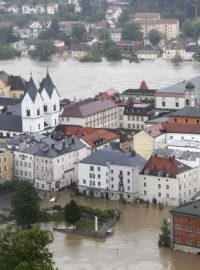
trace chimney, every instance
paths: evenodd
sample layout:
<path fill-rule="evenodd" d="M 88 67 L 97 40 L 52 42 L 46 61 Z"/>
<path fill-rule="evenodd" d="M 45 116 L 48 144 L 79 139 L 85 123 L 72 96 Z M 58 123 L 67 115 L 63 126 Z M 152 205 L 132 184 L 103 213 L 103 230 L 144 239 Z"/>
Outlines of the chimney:
<path fill-rule="evenodd" d="M 52 149 L 54 149 L 54 144 L 50 145 L 52 146 Z"/>
<path fill-rule="evenodd" d="M 63 143 L 63 149 L 65 149 L 65 141 L 63 141 L 62 145 Z"/>

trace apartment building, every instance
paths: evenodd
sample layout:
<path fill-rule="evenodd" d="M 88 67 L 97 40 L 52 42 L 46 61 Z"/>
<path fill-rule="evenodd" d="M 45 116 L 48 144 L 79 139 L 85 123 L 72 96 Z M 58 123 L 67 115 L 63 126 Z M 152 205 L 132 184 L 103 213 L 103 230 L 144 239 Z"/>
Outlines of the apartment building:
<path fill-rule="evenodd" d="M 5 149 L 1 149 L 0 154 L 0 183 L 2 183 L 13 180 L 13 163 L 12 161 L 13 157 L 12 153 L 8 150 L 8 151 Z"/>
<path fill-rule="evenodd" d="M 171 236 L 171 248 L 174 250 L 181 250 L 181 251 L 193 253 L 198 254 L 200 253 L 200 202 L 199 200 L 197 201 L 193 201 L 187 204 L 179 206 L 180 207 L 175 208 L 170 211 L 170 216 Z"/>
<path fill-rule="evenodd" d="M 63 125 L 78 125 L 83 127 L 104 128 L 117 128 L 118 126 L 118 110 L 117 105 L 113 101 L 101 98 L 89 98 L 82 101 L 72 103 L 67 106 L 62 110 L 61 109 L 60 120 L 60 124 Z"/>
<path fill-rule="evenodd" d="M 100 150 L 82 160 L 78 164 L 78 184 L 79 190 L 83 193 L 88 196 L 100 197 L 112 200 L 120 200 L 124 199 L 128 201 L 134 201 L 135 198 L 138 197 L 138 174 L 145 161 L 144 159 L 134 152 L 130 153 L 124 153 L 117 150 L 108 149 Z"/>

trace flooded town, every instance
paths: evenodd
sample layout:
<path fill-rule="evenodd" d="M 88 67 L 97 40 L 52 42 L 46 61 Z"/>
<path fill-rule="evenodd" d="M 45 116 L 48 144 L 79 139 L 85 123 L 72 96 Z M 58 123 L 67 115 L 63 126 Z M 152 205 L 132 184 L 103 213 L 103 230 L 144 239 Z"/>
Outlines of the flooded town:
<path fill-rule="evenodd" d="M 200 16 L 200 0 L 146 0 L 142 1 L 132 0 L 77 0 L 57 1 L 5 0 L 0 2 L 0 270 L 138 270 L 199 270 L 200 240 Z"/>

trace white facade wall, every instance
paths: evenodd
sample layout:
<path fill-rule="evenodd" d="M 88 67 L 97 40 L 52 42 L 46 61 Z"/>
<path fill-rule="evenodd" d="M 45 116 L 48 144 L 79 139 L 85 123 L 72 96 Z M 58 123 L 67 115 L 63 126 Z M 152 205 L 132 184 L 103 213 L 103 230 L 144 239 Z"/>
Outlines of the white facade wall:
<path fill-rule="evenodd" d="M 134 168 L 130 167 L 110 164 L 104 165 L 97 165 L 81 163 L 78 163 L 78 184 L 80 191 L 81 191 L 88 195 L 92 195 L 96 197 L 106 197 L 107 193 L 109 199 L 114 200 L 125 199 L 129 201 L 133 201 L 138 195 L 138 179 L 139 167 Z M 119 176 L 121 173 L 123 176 L 123 185 L 124 189 L 119 191 L 119 184 L 120 180 Z"/>
<path fill-rule="evenodd" d="M 84 148 L 70 152 L 64 154 L 54 158 L 45 157 L 41 156 L 35 156 L 35 187 L 40 189 L 49 190 L 55 191 L 61 188 L 65 187 L 69 185 L 73 182 L 77 182 L 77 172 L 76 165 L 78 161 L 86 157 L 92 153 L 85 146 Z"/>
<path fill-rule="evenodd" d="M 179 98 L 171 96 L 170 98 L 170 96 L 168 97 L 169 96 L 164 97 L 156 96 L 155 99 L 155 108 L 158 109 L 168 109 L 175 110 L 183 108 L 185 105 L 185 101 L 184 96 L 182 97 L 177 97 Z M 178 107 L 176 104 L 178 101 Z"/>
<path fill-rule="evenodd" d="M 16 180 L 27 180 L 33 183 L 34 181 L 34 155 L 16 151 L 14 151 L 13 172 L 15 181 Z"/>
<path fill-rule="evenodd" d="M 59 96 L 55 88 L 52 94 L 51 99 L 44 88 L 43 91 L 41 93 L 42 99 L 43 97 L 43 104 L 47 106 L 47 111 L 44 111 L 44 121 L 51 127 L 56 127 L 58 124 L 59 126 L 59 119 L 60 107 Z"/>
<path fill-rule="evenodd" d="M 115 42 L 117 42 L 121 41 L 122 37 L 122 33 L 111 33 L 109 34 L 111 39 Z"/>
<path fill-rule="evenodd" d="M 156 53 L 142 53 L 141 52 L 137 53 L 137 55 L 138 59 L 143 60 L 154 60 L 158 58 L 158 54 Z"/>
<path fill-rule="evenodd" d="M 151 203 L 154 198 L 158 201 L 157 202 L 176 206 L 180 204 L 180 203 L 184 203 L 191 200 L 191 199 L 199 190 L 199 179 L 198 181 L 199 173 L 199 168 L 197 167 L 180 174 L 175 178 L 157 176 L 145 175 L 139 175 L 139 195 L 140 199 L 149 200 Z"/>
<path fill-rule="evenodd" d="M 181 140 L 179 141 L 183 140 L 196 141 L 200 141 L 200 134 L 191 134 L 193 133 L 188 134 L 184 133 L 186 134 L 182 133 L 172 133 L 168 132 L 170 133 L 166 133 L 166 141 L 167 143 L 172 140 Z"/>
<path fill-rule="evenodd" d="M 170 60 L 174 58 L 174 57 L 178 55 L 184 60 L 186 60 L 186 52 L 183 48 L 183 50 L 176 50 L 170 49 L 168 50 L 166 49 L 163 54 L 163 59 Z"/>
<path fill-rule="evenodd" d="M 28 93 L 26 93 L 23 99 L 21 104 L 22 122 L 22 126 L 23 132 L 30 132 L 34 133 L 35 132 L 39 132 L 44 130 L 44 116 L 43 105 L 43 101 L 39 93 L 37 94 L 34 104 L 30 97 Z M 27 116 L 27 110 L 30 110 L 30 116 Z M 38 109 L 39 111 L 39 116 L 38 113 Z"/>

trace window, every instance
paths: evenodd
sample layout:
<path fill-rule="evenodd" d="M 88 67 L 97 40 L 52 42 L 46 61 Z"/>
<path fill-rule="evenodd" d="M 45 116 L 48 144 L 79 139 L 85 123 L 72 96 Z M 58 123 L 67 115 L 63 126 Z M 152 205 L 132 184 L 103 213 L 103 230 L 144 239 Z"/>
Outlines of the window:
<path fill-rule="evenodd" d="M 189 104 L 189 99 L 186 99 L 185 101 L 185 105 L 188 106 Z"/>
<path fill-rule="evenodd" d="M 158 193 L 158 197 L 161 197 L 161 193 Z"/>
<path fill-rule="evenodd" d="M 101 167 L 97 167 L 97 170 L 100 171 L 101 171 Z"/>
<path fill-rule="evenodd" d="M 111 173 L 113 173 L 113 170 L 111 170 Z"/>
<path fill-rule="evenodd" d="M 56 111 L 56 104 L 53 105 L 53 110 Z"/>
<path fill-rule="evenodd" d="M 174 122 L 176 123 L 177 122 L 177 118 L 174 118 Z"/>
<path fill-rule="evenodd" d="M 169 194 L 166 194 L 166 198 L 169 198 Z"/>
<path fill-rule="evenodd" d="M 84 178 L 83 180 L 83 184 L 86 184 L 86 180 Z"/>
<path fill-rule="evenodd" d="M 145 189 L 144 191 L 144 195 L 147 195 L 147 191 Z"/>
<path fill-rule="evenodd" d="M 98 175 L 98 179 L 101 179 L 101 175 L 99 173 Z"/>
<path fill-rule="evenodd" d="M 197 228 L 197 233 L 200 234 L 200 228 Z"/>
<path fill-rule="evenodd" d="M 130 179 L 129 180 L 128 178 L 127 183 L 130 184 Z"/>
<path fill-rule="evenodd" d="M 38 124 L 38 128 L 40 131 L 40 124 Z"/>
<path fill-rule="evenodd" d="M 188 239 L 187 238 L 186 244 L 190 246 L 192 246 L 192 240 Z"/>
<path fill-rule="evenodd" d="M 196 123 L 199 124 L 199 119 L 198 120 L 197 118 Z"/>
<path fill-rule="evenodd" d="M 94 166 L 90 166 L 90 171 L 94 171 Z"/>
<path fill-rule="evenodd" d="M 177 107 L 179 107 L 179 102 L 176 102 L 175 105 Z"/>
<path fill-rule="evenodd" d="M 111 177 L 111 181 L 114 181 L 114 179 L 115 178 Z"/>
<path fill-rule="evenodd" d="M 188 123 L 188 119 L 186 117 L 185 122 L 186 123 Z"/>
<path fill-rule="evenodd" d="M 169 189 L 169 185 L 166 185 L 166 189 Z"/>
<path fill-rule="evenodd" d="M 200 247 L 200 241 L 198 241 L 197 244 L 198 247 Z"/>
<path fill-rule="evenodd" d="M 44 112 L 47 112 L 47 105 L 44 105 Z"/>
<path fill-rule="evenodd" d="M 148 186 L 147 185 L 145 181 L 144 183 L 144 187 Z"/>
<path fill-rule="evenodd" d="M 37 114 L 39 117 L 40 113 L 40 109 L 37 109 Z"/>
<path fill-rule="evenodd" d="M 92 186 L 92 181 L 90 179 L 90 186 Z"/>
<path fill-rule="evenodd" d="M 114 185 L 112 183 L 111 188 L 114 189 Z"/>
<path fill-rule="evenodd" d="M 129 187 L 128 185 L 127 190 L 130 191 L 130 186 Z"/>
<path fill-rule="evenodd" d="M 166 105 L 165 101 L 162 101 L 162 107 L 165 107 Z"/>
<path fill-rule="evenodd" d="M 161 184 L 158 184 L 158 188 L 160 189 L 161 188 Z"/>
<path fill-rule="evenodd" d="M 100 187 L 101 186 L 101 182 L 98 182 L 98 186 Z"/>
<path fill-rule="evenodd" d="M 30 109 L 27 109 L 26 112 L 26 116 L 30 116 Z"/>
<path fill-rule="evenodd" d="M 128 177 L 130 174 L 129 170 L 127 173 Z"/>

